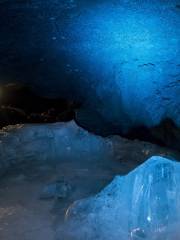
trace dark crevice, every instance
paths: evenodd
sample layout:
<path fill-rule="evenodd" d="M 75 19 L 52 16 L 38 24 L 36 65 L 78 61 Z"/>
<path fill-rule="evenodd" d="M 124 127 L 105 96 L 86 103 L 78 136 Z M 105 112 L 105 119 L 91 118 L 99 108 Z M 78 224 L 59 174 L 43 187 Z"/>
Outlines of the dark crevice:
<path fill-rule="evenodd" d="M 165 119 L 158 125 L 154 127 L 150 128 L 144 126 L 140 126 L 136 128 L 134 128 L 130 131 L 124 136 L 130 139 L 137 139 L 154 143 L 161 146 L 165 146 L 173 149 L 180 150 L 180 130 L 175 124 L 172 120 L 167 118 L 168 119 Z"/>
<path fill-rule="evenodd" d="M 174 123 L 171 119 L 165 119 L 157 126 L 150 128 L 144 126 L 140 126 L 133 128 L 128 132 L 124 133 L 116 126 L 112 123 L 104 121 L 106 120 L 102 116 L 95 111 L 93 112 L 87 109 L 83 110 L 80 103 L 70 100 L 61 99 L 61 98 L 56 99 L 52 99 L 38 96 L 30 89 L 22 85 L 16 84 L 10 84 L 1 86 L 0 97 L 0 126 L 1 128 L 8 125 L 26 123 L 43 123 L 64 122 L 68 121 L 73 120 L 80 126 L 92 133 L 105 137 L 112 135 L 119 135 L 132 140 L 138 139 L 144 141 L 150 142 L 161 146 L 165 146 L 173 149 L 180 150 L 180 130 Z"/>
<path fill-rule="evenodd" d="M 55 99 L 51 99 L 38 96 L 32 92 L 29 88 L 18 84 L 11 84 L 7 85 L 1 86 L 0 109 L 0 126 L 1 128 L 8 125 L 26 123 L 49 123 L 63 121 L 65 122 L 74 119 L 75 115 L 75 110 L 79 105 L 78 103 L 71 100 L 66 100 L 61 98 Z"/>
<path fill-rule="evenodd" d="M 137 139 L 143 141 L 149 142 L 163 147 L 166 147 L 180 151 L 180 130 L 171 119 L 164 119 L 159 125 L 149 128 L 143 125 L 132 128 L 127 132 L 125 133 L 118 127 L 116 126 L 112 123 L 107 122 L 101 117 L 97 114 L 93 117 L 91 113 L 88 120 L 88 115 L 84 120 L 81 115 L 80 117 L 82 118 L 76 118 L 76 122 L 77 124 L 91 132 L 101 136 L 106 137 L 112 135 L 119 135 L 125 138 L 127 138 L 133 140 Z"/>

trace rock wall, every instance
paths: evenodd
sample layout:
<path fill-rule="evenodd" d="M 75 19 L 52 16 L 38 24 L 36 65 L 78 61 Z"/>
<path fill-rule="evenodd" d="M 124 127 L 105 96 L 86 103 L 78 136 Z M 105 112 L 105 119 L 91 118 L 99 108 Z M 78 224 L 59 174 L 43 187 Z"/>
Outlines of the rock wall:
<path fill-rule="evenodd" d="M 180 111 L 179 107 L 180 101 L 180 47 L 180 7 L 178 0 L 160 1 L 138 1 L 112 0 L 94 1 L 70 0 L 66 1 L 50 0 L 12 1 L 0 1 L 0 13 L 1 17 L 0 30 L 1 34 L 0 41 L 0 50 L 1 54 L 0 65 L 0 82 L 20 81 L 31 85 L 35 91 L 42 95 L 54 97 L 62 96 L 79 99 L 83 102 L 88 115 L 96 109 L 97 113 L 111 125 L 125 131 L 135 126 L 144 125 L 149 127 L 159 124 L 162 119 L 171 118 L 179 127 L 180 123 Z"/>

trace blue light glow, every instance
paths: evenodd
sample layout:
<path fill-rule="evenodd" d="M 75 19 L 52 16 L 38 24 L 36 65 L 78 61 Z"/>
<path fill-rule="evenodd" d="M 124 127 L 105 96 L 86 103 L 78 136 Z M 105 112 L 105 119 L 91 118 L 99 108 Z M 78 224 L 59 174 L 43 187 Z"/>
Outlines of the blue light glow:
<path fill-rule="evenodd" d="M 3 53 L 0 61 L 3 70 L 0 76 L 4 79 L 6 67 L 8 71 L 7 78 L 19 80 L 30 83 L 39 94 L 56 97 L 77 98 L 82 101 L 89 112 L 96 111 L 106 120 L 124 130 L 134 126 L 144 124 L 149 127 L 155 125 L 165 118 L 170 118 L 180 127 L 180 23 L 179 0 L 154 0 L 150 1 L 126 0 L 61 0 L 43 0 L 27 3 L 11 3 L 10 7 L 4 6 L 9 16 L 3 17 L 4 10 L 0 9 L 2 17 L 2 31 Z M 9 50 L 12 54 L 12 60 L 6 56 Z M 5 22 L 13 22 L 13 28 L 9 25 Z M 17 14 L 16 19 L 13 18 L 15 10 Z M 9 75 L 14 71 L 13 78 Z"/>
<path fill-rule="evenodd" d="M 83 87 L 84 82 L 89 88 L 89 105 L 96 106 L 104 117 L 111 121 L 118 122 L 126 128 L 130 125 L 136 125 L 145 124 L 149 127 L 159 123 L 163 118 L 172 118 L 179 126 L 180 122 L 180 113 L 179 109 L 180 99 L 179 63 L 180 59 L 180 44 L 179 40 L 180 32 L 180 20 L 179 13 L 175 7 L 175 1 L 168 1 L 163 5 L 161 1 L 151 2 L 143 1 L 139 7 L 135 0 L 129 5 L 123 1 L 117 5 L 107 4 L 102 4 L 83 12 L 72 20 L 67 28 L 68 50 L 68 56 L 74 60 L 77 68 L 81 70 L 81 79 L 79 84 Z M 96 98 L 92 98 L 95 94 Z M 97 102 L 101 102 L 100 106 Z M 107 113 L 111 110 L 111 114 Z"/>
<path fill-rule="evenodd" d="M 111 239 L 116 240 L 139 240 L 143 239 L 150 240 L 176 240 L 180 235 L 179 227 L 180 219 L 180 213 L 179 208 L 180 204 L 179 197 L 179 163 L 168 159 L 156 156 L 154 156 L 125 176 L 116 176 L 112 182 L 98 194 L 93 197 L 91 197 L 77 201 L 67 210 L 67 223 L 66 233 L 70 239 L 76 239 L 80 240 L 85 238 L 90 239 L 100 239 L 107 240 Z"/>

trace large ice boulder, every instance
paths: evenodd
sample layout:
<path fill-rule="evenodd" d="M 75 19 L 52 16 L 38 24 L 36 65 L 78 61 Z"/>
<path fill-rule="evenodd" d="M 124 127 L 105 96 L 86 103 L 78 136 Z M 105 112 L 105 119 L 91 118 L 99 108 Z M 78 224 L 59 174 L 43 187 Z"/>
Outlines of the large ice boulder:
<path fill-rule="evenodd" d="M 179 231 L 180 222 L 180 164 L 162 157 L 154 156 L 148 160 L 126 176 L 117 176 L 107 187 L 94 197 L 89 198 L 75 202 L 68 210 L 66 216 L 66 222 L 64 227 L 59 230 L 58 236 L 63 236 L 63 239 L 92 240 L 139 240 L 143 239 L 152 240 L 176 240 L 180 239 L 180 229 Z M 57 239 L 62 239 L 61 237 L 57 237 Z"/>

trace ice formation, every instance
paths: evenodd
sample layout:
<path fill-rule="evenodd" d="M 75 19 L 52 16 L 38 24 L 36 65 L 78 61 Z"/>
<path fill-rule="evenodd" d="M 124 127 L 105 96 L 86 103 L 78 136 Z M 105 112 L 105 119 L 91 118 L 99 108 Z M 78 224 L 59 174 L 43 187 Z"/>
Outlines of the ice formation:
<path fill-rule="evenodd" d="M 6 0 L 1 3 L 0 12 L 1 20 L 0 25 L 1 35 L 0 82 L 22 81 L 33 87 L 41 95 L 57 97 L 75 97 L 83 101 L 88 117 L 92 117 L 92 111 L 96 110 L 99 115 L 110 124 L 125 130 L 138 125 L 154 126 L 165 118 L 170 118 L 180 127 L 180 114 L 179 110 L 180 98 L 180 83 L 179 79 L 180 55 L 180 9 L 179 0 L 169 0 L 165 1 L 159 0 L 81 0 L 46 0 L 16 1 Z"/>
<path fill-rule="evenodd" d="M 150 240 L 179 240 L 180 233 L 178 227 L 180 224 L 180 164 L 161 157 L 153 157 L 125 176 L 117 176 L 111 184 L 94 197 L 75 202 L 67 211 L 65 224 L 60 227 L 57 232 L 57 240 L 63 240 L 139 240 L 143 239 Z M 114 137 L 104 138 L 91 134 L 79 127 L 73 121 L 66 123 L 27 125 L 20 125 L 5 127 L 0 133 L 0 175 L 4 173 L 9 167 L 24 161 L 40 161 L 44 163 L 65 163 L 76 162 L 76 167 L 87 167 L 90 163 L 94 168 L 111 166 L 111 160 L 124 159 L 120 165 L 116 165 L 114 161 L 114 167 L 118 166 L 118 175 L 122 169 L 128 167 L 122 164 L 127 164 L 134 166 L 143 161 L 146 155 L 156 152 L 155 146 L 149 144 L 147 149 L 143 141 L 139 146 L 137 142 L 123 139 L 119 137 Z M 130 155 L 133 155 L 130 162 Z M 130 150 L 130 154 L 126 153 Z"/>
<path fill-rule="evenodd" d="M 59 230 L 58 236 L 65 234 L 63 239 L 92 240 L 139 240 L 143 239 L 150 240 L 176 240 L 180 239 L 180 229 L 179 231 L 180 222 L 180 164 L 162 157 L 154 156 L 124 177 L 118 176 L 107 187 L 94 197 L 89 198 L 75 202 L 67 211 L 65 226 Z"/>
<path fill-rule="evenodd" d="M 65 161 L 71 161 L 82 162 L 83 160 L 87 163 L 89 161 L 93 162 L 104 161 L 112 158 L 113 150 L 112 144 L 110 140 L 94 135 L 77 126 L 75 122 L 71 121 L 66 123 L 44 124 L 36 124 L 18 125 L 10 126 L 3 128 L 0 132 L 0 175 L 4 173 L 8 168 L 16 164 L 21 163 L 25 161 L 43 161 L 53 163 Z"/>

